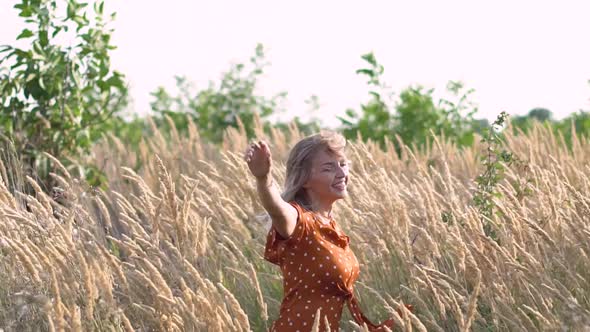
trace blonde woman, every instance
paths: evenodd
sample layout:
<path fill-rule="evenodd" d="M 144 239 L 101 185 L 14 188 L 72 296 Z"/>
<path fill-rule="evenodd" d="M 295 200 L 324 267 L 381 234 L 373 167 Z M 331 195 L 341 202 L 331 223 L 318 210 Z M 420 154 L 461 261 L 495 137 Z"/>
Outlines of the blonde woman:
<path fill-rule="evenodd" d="M 272 225 L 267 236 L 264 258 L 282 269 L 284 296 L 281 304 L 279 317 L 271 326 L 271 332 L 310 331 L 314 322 L 316 311 L 321 308 L 320 331 L 328 330 L 325 324 L 326 317 L 331 331 L 338 331 L 343 307 L 347 305 L 355 321 L 360 325 L 366 323 L 370 331 L 384 331 L 384 326 L 393 327 L 393 319 L 388 320 L 378 325 L 371 322 L 363 315 L 353 292 L 353 285 L 359 275 L 359 264 L 349 245 L 349 237 L 344 234 L 332 216 L 333 203 L 346 196 L 349 177 L 349 162 L 345 154 L 346 140 L 340 134 L 327 131 L 301 139 L 291 150 L 287 162 L 285 187 L 282 195 L 271 177 L 272 160 L 269 145 L 263 141 L 251 144 L 246 151 L 244 157 L 252 174 L 256 179 L 258 193 L 262 204 L 272 219 Z"/>

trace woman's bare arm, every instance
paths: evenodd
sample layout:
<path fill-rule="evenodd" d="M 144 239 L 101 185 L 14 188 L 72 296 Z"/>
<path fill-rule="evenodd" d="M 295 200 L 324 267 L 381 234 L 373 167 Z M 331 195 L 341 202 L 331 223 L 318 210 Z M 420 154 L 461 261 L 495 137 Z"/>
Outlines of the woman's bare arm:
<path fill-rule="evenodd" d="M 295 208 L 283 200 L 270 172 L 272 165 L 272 161 L 270 149 L 267 143 L 262 141 L 250 145 L 246 151 L 244 157 L 252 174 L 256 177 L 257 189 L 262 205 L 271 217 L 273 225 L 278 233 L 284 238 L 288 238 L 294 231 L 297 220 L 297 212 Z"/>

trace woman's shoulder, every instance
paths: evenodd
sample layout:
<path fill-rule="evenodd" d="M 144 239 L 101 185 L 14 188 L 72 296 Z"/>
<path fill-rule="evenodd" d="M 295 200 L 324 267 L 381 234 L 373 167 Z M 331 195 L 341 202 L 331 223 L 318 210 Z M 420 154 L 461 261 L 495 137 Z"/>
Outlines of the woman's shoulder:
<path fill-rule="evenodd" d="M 293 201 L 289 201 L 288 203 L 295 207 L 298 211 L 299 214 L 305 215 L 313 218 L 317 216 L 317 213 L 310 209 L 308 207 L 301 203 L 295 200 L 291 200 Z M 317 218 L 319 219 L 321 219 L 322 218 Z"/>
<path fill-rule="evenodd" d="M 301 210 L 305 212 L 306 210 L 304 205 L 296 200 L 292 200 L 288 201 L 288 203 L 296 208 L 296 209 Z"/>
<path fill-rule="evenodd" d="M 304 204 L 295 200 L 290 200 L 292 201 L 287 202 L 294 207 L 297 211 L 299 217 L 306 219 L 312 217 L 313 211 L 308 210 Z"/>

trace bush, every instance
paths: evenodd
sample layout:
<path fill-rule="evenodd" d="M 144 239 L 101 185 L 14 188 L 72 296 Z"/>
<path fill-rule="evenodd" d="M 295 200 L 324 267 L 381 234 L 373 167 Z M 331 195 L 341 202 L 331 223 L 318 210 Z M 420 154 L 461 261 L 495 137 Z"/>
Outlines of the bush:
<path fill-rule="evenodd" d="M 68 0 L 65 8 L 58 7 L 56 1 L 33 1 L 23 0 L 14 6 L 29 25 L 16 38 L 30 40 L 30 47 L 25 49 L 12 46 L 3 46 L 0 51 L 6 54 L 0 60 L 0 118 L 1 132 L 14 141 L 15 148 L 22 157 L 24 165 L 42 176 L 47 176 L 48 162 L 42 152 L 47 152 L 63 161 L 80 152 L 87 152 L 93 142 L 103 134 L 105 121 L 122 109 L 126 104 L 127 90 L 121 73 L 111 70 L 109 52 L 115 48 L 110 42 L 112 30 L 107 30 L 104 18 L 104 3 L 100 1 L 95 3 L 90 10 L 86 3 Z M 61 46 L 58 39 L 71 41 L 71 46 Z"/>

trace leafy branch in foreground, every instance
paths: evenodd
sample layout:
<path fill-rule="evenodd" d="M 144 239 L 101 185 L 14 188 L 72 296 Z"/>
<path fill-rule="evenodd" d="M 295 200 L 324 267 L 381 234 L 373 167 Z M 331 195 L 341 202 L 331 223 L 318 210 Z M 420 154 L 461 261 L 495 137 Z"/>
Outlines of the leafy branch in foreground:
<path fill-rule="evenodd" d="M 28 25 L 16 38 L 28 41 L 28 47 L 21 48 L 7 45 L 0 48 L 0 133 L 13 140 L 16 150 L 23 160 L 23 165 L 44 179 L 48 176 L 49 162 L 43 153 L 48 153 L 67 163 L 68 158 L 89 151 L 91 145 L 105 132 L 105 123 L 126 105 L 127 89 L 122 74 L 111 69 L 109 53 L 115 48 L 111 43 L 112 30 L 106 27 L 110 20 L 105 20 L 104 1 L 95 1 L 93 6 L 76 0 L 69 0 L 65 3 L 53 1 L 28 1 L 24 0 L 14 6 Z M 64 45 L 63 40 L 67 40 L 70 45 Z"/>
<path fill-rule="evenodd" d="M 505 123 L 509 115 L 505 112 L 501 112 L 488 130 L 487 134 L 483 137 L 482 142 L 486 143 L 486 151 L 482 158 L 482 162 L 485 168 L 483 173 L 476 177 L 477 190 L 473 198 L 474 203 L 479 212 L 485 235 L 489 236 L 497 242 L 499 241 L 497 234 L 492 226 L 492 220 L 495 208 L 494 197 L 502 197 L 502 195 L 497 189 L 498 183 L 503 179 L 506 168 L 517 162 L 522 163 L 512 152 L 502 148 L 502 138 L 499 131 Z"/>

